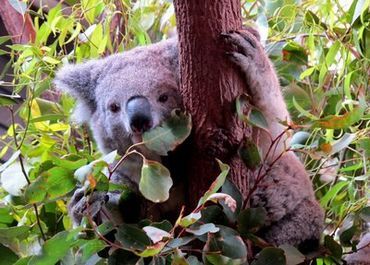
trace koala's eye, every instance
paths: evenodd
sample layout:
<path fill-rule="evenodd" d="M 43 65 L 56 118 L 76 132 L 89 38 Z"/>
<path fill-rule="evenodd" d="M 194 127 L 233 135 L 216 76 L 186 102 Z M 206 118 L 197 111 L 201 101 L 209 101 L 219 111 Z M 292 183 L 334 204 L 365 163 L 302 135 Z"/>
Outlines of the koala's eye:
<path fill-rule="evenodd" d="M 159 102 L 164 103 L 168 100 L 168 96 L 165 94 L 164 94 L 160 95 L 160 97 L 158 99 Z"/>
<path fill-rule="evenodd" d="M 111 112 L 115 113 L 119 111 L 120 111 L 120 107 L 117 103 L 113 103 L 109 105 L 109 108 Z"/>

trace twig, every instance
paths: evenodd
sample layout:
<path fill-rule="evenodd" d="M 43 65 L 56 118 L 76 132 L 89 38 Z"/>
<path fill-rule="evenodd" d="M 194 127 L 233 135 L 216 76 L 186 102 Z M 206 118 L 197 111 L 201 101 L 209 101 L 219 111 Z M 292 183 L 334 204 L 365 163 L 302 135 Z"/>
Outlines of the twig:
<path fill-rule="evenodd" d="M 14 111 L 12 107 L 9 107 L 9 109 L 11 113 L 12 128 L 14 137 L 14 142 L 17 149 L 20 150 L 21 146 L 22 145 L 19 145 L 16 138 L 15 121 L 14 115 Z M 34 209 L 37 223 L 38 226 L 42 237 L 44 241 L 46 241 L 46 237 L 41 225 L 40 218 L 37 206 L 36 204 L 32 204 Z M 19 163 L 20 163 L 22 172 L 26 180 L 28 185 L 32 184 L 31 183 L 24 166 L 23 161 L 23 157 L 21 153 L 18 157 Z M 20 143 L 23 144 L 23 141 Z M 25 133 L 26 135 L 26 130 Z"/>

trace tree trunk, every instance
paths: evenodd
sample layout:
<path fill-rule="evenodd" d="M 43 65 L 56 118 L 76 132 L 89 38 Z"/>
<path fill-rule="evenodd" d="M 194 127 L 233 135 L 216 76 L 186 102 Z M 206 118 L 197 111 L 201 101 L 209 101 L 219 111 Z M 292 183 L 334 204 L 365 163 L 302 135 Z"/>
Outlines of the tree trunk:
<path fill-rule="evenodd" d="M 237 155 L 237 150 L 244 138 L 250 134 L 249 130 L 237 119 L 235 112 L 235 103 L 236 97 L 246 91 L 244 82 L 233 65 L 229 62 L 225 53 L 225 45 L 220 37 L 220 33 L 240 29 L 242 25 L 240 0 L 174 0 L 179 38 L 180 70 L 180 90 L 183 97 L 185 108 L 192 116 L 193 122 L 193 136 L 189 159 L 187 176 L 189 181 L 188 193 L 189 205 L 193 207 L 199 198 L 208 188 L 210 184 L 220 172 L 215 159 L 217 158 L 231 166 L 230 174 L 233 181 L 245 195 L 248 188 L 247 177 L 247 170 Z"/>
<path fill-rule="evenodd" d="M 34 31 L 32 20 L 29 14 L 26 13 L 23 15 L 19 13 L 12 7 L 8 1 L 2 1 L 0 5 L 0 16 L 8 33 L 11 37 L 13 43 L 19 43 L 26 44 L 34 41 L 35 37 L 35 29 Z"/>

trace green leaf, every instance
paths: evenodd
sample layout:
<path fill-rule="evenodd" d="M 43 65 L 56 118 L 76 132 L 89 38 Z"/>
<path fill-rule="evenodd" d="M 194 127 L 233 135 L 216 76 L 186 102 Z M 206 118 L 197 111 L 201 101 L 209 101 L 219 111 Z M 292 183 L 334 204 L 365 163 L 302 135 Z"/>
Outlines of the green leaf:
<path fill-rule="evenodd" d="M 219 254 L 232 259 L 240 259 L 240 264 L 244 264 L 246 262 L 247 254 L 247 249 L 243 241 L 236 231 L 228 227 L 223 226 L 219 225 L 220 231 L 215 234 L 209 232 L 207 242 L 203 249 L 204 253 L 211 252 L 219 252 Z"/>
<path fill-rule="evenodd" d="M 108 167 L 108 165 L 113 163 L 117 154 L 117 150 L 115 150 L 111 152 L 98 159 L 93 161 L 87 165 L 82 166 L 75 171 L 74 174 L 75 179 L 77 179 L 80 183 L 84 185 L 86 180 L 88 179 L 88 176 L 94 172 L 97 173 L 97 172 L 101 172 L 107 176 L 109 175 L 109 173 L 106 168 Z"/>
<path fill-rule="evenodd" d="M 1 244 L 0 245 L 0 257 L 1 257 L 0 261 L 0 265 L 11 265 L 15 263 L 18 259 L 18 256 L 11 250 L 5 246 Z"/>
<path fill-rule="evenodd" d="M 76 184 L 75 180 L 73 177 L 72 172 L 64 168 L 58 167 L 54 167 L 44 172 L 34 181 L 26 188 L 25 195 L 26 200 L 30 203 L 36 203 L 42 201 L 47 195 L 49 199 L 55 199 L 66 194 L 75 188 Z"/>
<path fill-rule="evenodd" d="M 230 195 L 236 202 L 236 210 L 233 212 L 230 208 L 226 206 L 224 202 L 221 202 L 222 207 L 223 205 L 223 210 L 227 217 L 231 223 L 235 223 L 240 212 L 243 203 L 243 199 L 242 195 L 240 191 L 232 181 L 227 178 L 221 189 L 221 192 Z"/>
<path fill-rule="evenodd" d="M 359 106 L 354 107 L 352 111 L 349 111 L 342 115 L 330 115 L 314 122 L 314 126 L 317 127 L 324 129 L 345 129 L 356 123 L 362 119 L 365 109 L 365 108 L 362 104 Z"/>
<path fill-rule="evenodd" d="M 286 259 L 284 253 L 282 249 L 270 247 L 266 247 L 261 251 L 257 257 L 257 259 L 250 264 L 252 265 L 286 265 Z"/>
<path fill-rule="evenodd" d="M 42 58 L 43 61 L 53 65 L 55 65 L 60 63 L 60 61 L 56 59 L 49 56 L 46 56 Z"/>
<path fill-rule="evenodd" d="M 292 99 L 293 104 L 296 109 L 300 114 L 301 115 L 306 117 L 312 120 L 317 120 L 318 118 L 309 112 L 302 108 L 298 102 L 296 100 L 294 96 Z"/>
<path fill-rule="evenodd" d="M 11 224 L 14 220 L 13 215 L 9 213 L 11 213 L 11 207 L 9 206 L 0 206 L 0 223 L 3 224 Z"/>
<path fill-rule="evenodd" d="M 327 54 L 325 59 L 326 61 L 326 66 L 329 67 L 335 61 L 335 57 L 339 50 L 341 43 L 340 45 L 340 41 L 336 40 L 332 46 L 330 48 Z"/>
<path fill-rule="evenodd" d="M 0 95 L 0 107 L 7 106 L 11 106 L 17 103 L 13 98 L 2 95 Z"/>
<path fill-rule="evenodd" d="M 238 217 L 238 230 L 242 236 L 246 235 L 250 232 L 257 232 L 259 228 L 261 228 L 265 223 L 267 215 L 267 213 L 265 209 L 261 207 L 257 207 L 259 208 L 248 208 L 240 212 L 239 216 Z"/>
<path fill-rule="evenodd" d="M 348 185 L 348 182 L 344 181 L 343 182 L 339 182 L 337 183 L 324 195 L 320 201 L 321 206 L 325 208 L 329 207 L 328 206 L 328 204 L 340 191 L 341 190 Z"/>
<path fill-rule="evenodd" d="M 162 124 L 147 132 L 143 133 L 143 141 L 146 147 L 160 155 L 165 156 L 169 153 L 168 152 L 173 150 L 185 140 L 190 134 L 192 125 L 191 122 L 191 116 L 183 113 L 181 113 L 177 110 L 173 110 L 169 119 L 165 120 Z"/>
<path fill-rule="evenodd" d="M 252 141 L 250 139 L 246 139 L 243 144 L 238 150 L 238 153 L 244 163 L 248 169 L 255 170 L 261 163 L 261 158 L 259 150 L 256 144 Z"/>
<path fill-rule="evenodd" d="M 150 240 L 149 238 L 143 230 L 133 225 L 126 224 L 122 224 L 122 225 L 118 227 L 118 232 L 117 230 L 116 238 L 121 244 L 124 249 L 137 252 L 138 251 L 143 251 L 147 248 L 146 247 L 150 245 Z"/>
<path fill-rule="evenodd" d="M 224 183 L 229 172 L 230 168 L 227 164 L 222 163 L 220 160 L 216 159 L 216 160 L 218 163 L 221 170 L 221 172 L 214 182 L 212 183 L 210 187 L 207 191 L 200 199 L 197 206 L 198 207 L 206 202 L 211 195 L 215 193 L 221 188 Z"/>
<path fill-rule="evenodd" d="M 71 172 L 72 171 L 67 170 L 64 168 L 58 167 L 54 167 L 48 171 L 47 176 L 46 182 L 47 184 L 47 190 L 49 197 L 49 199 L 54 199 L 58 197 L 66 194 L 71 191 L 76 187 L 76 183 Z"/>
<path fill-rule="evenodd" d="M 25 191 L 25 198 L 27 202 L 31 203 L 35 203 L 43 201 L 45 199 L 47 192 L 47 187 L 46 180 L 44 176 L 40 176 L 28 186 Z"/>
<path fill-rule="evenodd" d="M 86 264 L 87 260 L 93 255 L 107 247 L 106 243 L 104 243 L 104 241 L 99 239 L 95 239 L 93 240 L 89 240 L 83 245 L 81 247 L 82 254 L 81 261 L 84 264 Z"/>
<path fill-rule="evenodd" d="M 144 251 L 140 252 L 135 252 L 135 254 L 139 256 L 144 258 L 149 257 L 155 256 L 161 252 L 165 245 L 165 242 L 158 242 L 158 243 L 151 246 L 146 247 L 146 249 Z"/>
<path fill-rule="evenodd" d="M 18 226 L 14 227 L 0 228 L 0 239 L 12 239 L 16 238 L 23 239 L 27 237 L 29 232 L 30 228 L 29 226 Z"/>
<path fill-rule="evenodd" d="M 244 264 L 242 260 L 240 259 L 234 259 L 218 254 L 206 254 L 205 257 L 205 264 L 208 265 L 237 265 Z"/>
<path fill-rule="evenodd" d="M 248 96 L 244 94 L 237 97 L 236 102 L 236 111 L 239 119 L 242 121 L 255 127 L 263 129 L 268 130 L 268 124 L 263 114 L 260 110 L 253 106 L 250 106 L 248 98 Z M 243 114 L 245 109 L 248 109 L 248 113 L 247 115 Z"/>
<path fill-rule="evenodd" d="M 307 77 L 311 76 L 316 69 L 316 67 L 312 67 L 308 68 L 303 72 L 300 74 L 300 79 L 302 80 Z"/>
<path fill-rule="evenodd" d="M 48 115 L 43 115 L 39 117 L 31 119 L 30 122 L 35 123 L 35 122 L 50 121 L 57 121 L 61 119 L 66 118 L 66 116 L 62 114 L 46 114 Z"/>
<path fill-rule="evenodd" d="M 48 265 L 57 263 L 60 260 L 66 255 L 72 246 L 81 244 L 81 240 L 75 240 L 73 236 L 70 236 L 70 233 L 67 231 L 60 232 L 50 239 L 46 241 L 42 248 L 42 250 L 40 254 L 32 257 L 29 262 L 29 264 L 38 265 Z"/>
<path fill-rule="evenodd" d="M 166 201 L 169 197 L 169 191 L 173 184 L 170 174 L 169 170 L 161 164 L 159 162 L 150 160 L 144 159 L 143 164 L 141 171 L 141 178 L 139 184 L 139 189 L 143 196 L 147 199 L 153 202 L 157 203 Z"/>
<path fill-rule="evenodd" d="M 334 240 L 332 236 L 328 235 L 326 235 L 324 239 L 324 246 L 330 251 L 333 256 L 339 259 L 342 257 L 343 251 L 342 247 Z"/>
<path fill-rule="evenodd" d="M 185 228 L 188 227 L 196 222 L 202 217 L 200 212 L 195 212 L 197 213 L 191 213 L 188 215 L 180 219 L 179 224 L 181 226 Z"/>

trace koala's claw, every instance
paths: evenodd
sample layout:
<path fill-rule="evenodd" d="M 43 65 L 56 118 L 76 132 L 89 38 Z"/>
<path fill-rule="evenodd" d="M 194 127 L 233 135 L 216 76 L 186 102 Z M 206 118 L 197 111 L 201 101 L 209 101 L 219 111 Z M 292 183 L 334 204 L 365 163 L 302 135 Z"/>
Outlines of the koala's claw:
<path fill-rule="evenodd" d="M 72 197 L 68 207 L 69 212 L 72 217 L 74 226 L 80 225 L 81 221 L 84 216 L 89 216 L 96 221 L 97 221 L 99 213 L 101 209 L 108 201 L 110 197 L 106 193 L 102 192 L 94 192 L 86 196 L 86 190 L 83 188 L 81 188 L 76 190 Z"/>
<path fill-rule="evenodd" d="M 242 53 L 246 56 L 251 58 L 255 57 L 255 56 L 257 52 L 256 50 L 258 46 L 258 42 L 251 32 L 250 34 L 248 31 L 232 31 L 228 33 L 221 33 L 221 35 L 225 40 L 228 43 L 232 44 L 236 46 L 238 51 Z"/>

